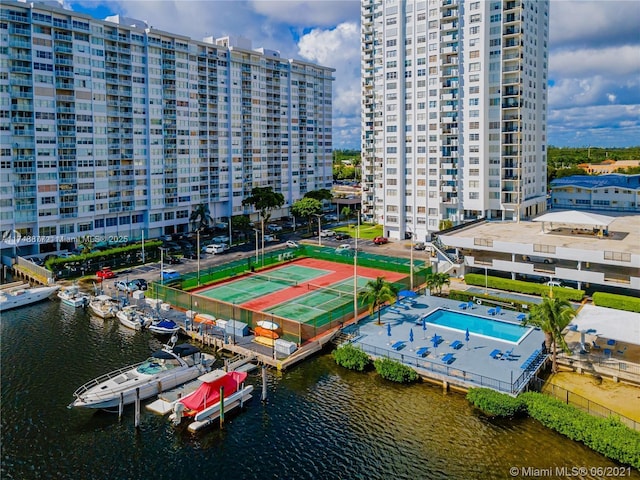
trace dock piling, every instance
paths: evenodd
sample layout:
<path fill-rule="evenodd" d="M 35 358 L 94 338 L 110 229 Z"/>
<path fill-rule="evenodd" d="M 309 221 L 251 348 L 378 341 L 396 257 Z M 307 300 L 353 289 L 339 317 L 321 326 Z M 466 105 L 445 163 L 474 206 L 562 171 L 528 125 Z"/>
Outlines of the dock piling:
<path fill-rule="evenodd" d="M 123 395 L 124 395 L 122 391 L 120 394 L 118 413 L 118 419 L 120 420 L 122 416 L 124 403 Z"/>
<path fill-rule="evenodd" d="M 140 424 L 140 387 L 136 388 L 135 411 L 135 419 L 134 424 L 135 422 L 135 427 L 138 428 Z"/>
<path fill-rule="evenodd" d="M 220 386 L 220 429 L 224 429 L 224 386 Z"/>
<path fill-rule="evenodd" d="M 266 365 L 262 364 L 262 392 L 261 399 L 263 403 L 267 401 L 267 382 L 266 369 Z"/>

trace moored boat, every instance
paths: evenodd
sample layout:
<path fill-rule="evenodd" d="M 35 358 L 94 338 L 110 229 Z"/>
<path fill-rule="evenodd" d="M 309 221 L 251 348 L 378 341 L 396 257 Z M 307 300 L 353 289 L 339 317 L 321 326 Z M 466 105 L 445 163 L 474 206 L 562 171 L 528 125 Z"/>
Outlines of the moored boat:
<path fill-rule="evenodd" d="M 196 431 L 209 425 L 220 417 L 221 407 L 227 412 L 241 406 L 252 397 L 253 386 L 244 384 L 248 374 L 245 372 L 217 370 L 198 377 L 203 382 L 198 389 L 175 402 L 172 413 L 169 418 L 175 425 L 179 425 L 183 419 L 193 420 L 187 429 L 191 431 Z M 222 397 L 224 401 L 220 402 Z"/>
<path fill-rule="evenodd" d="M 101 295 L 94 296 L 89 303 L 89 308 L 92 313 L 102 318 L 114 318 L 119 309 L 119 305 L 118 301 L 107 295 Z"/>
<path fill-rule="evenodd" d="M 57 295 L 60 299 L 63 304 L 71 306 L 75 308 L 79 307 L 88 306 L 90 298 L 88 294 L 81 292 L 77 285 L 72 285 L 74 286 L 65 287 L 58 291 Z"/>
<path fill-rule="evenodd" d="M 4 289 L 0 291 L 0 312 L 33 304 L 47 299 L 53 295 L 59 288 L 58 286 L 49 286 L 45 287 L 25 288 Z"/>
<path fill-rule="evenodd" d="M 163 319 L 153 320 L 147 329 L 153 333 L 160 334 L 172 334 L 176 333 L 180 330 L 180 326 L 172 320 Z"/>
<path fill-rule="evenodd" d="M 170 343 L 154 353 L 145 361 L 125 367 L 101 376 L 78 388 L 74 393 L 76 399 L 69 407 L 75 407 L 112 410 L 135 402 L 138 390 L 138 399 L 144 400 L 166 390 L 171 389 L 190 381 L 209 371 L 215 360 L 214 356 L 201 352 L 198 347 L 188 344 L 175 345 L 177 338 L 174 334 Z"/>
<path fill-rule="evenodd" d="M 147 327 L 152 323 L 152 319 L 146 315 L 135 305 L 128 305 L 116 313 L 116 316 L 123 326 L 136 330 L 140 330 Z"/>

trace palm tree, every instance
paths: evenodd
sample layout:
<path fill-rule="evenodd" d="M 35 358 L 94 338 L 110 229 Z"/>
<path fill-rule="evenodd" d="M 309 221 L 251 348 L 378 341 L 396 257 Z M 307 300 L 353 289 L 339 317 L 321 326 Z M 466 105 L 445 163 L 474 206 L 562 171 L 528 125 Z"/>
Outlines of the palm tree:
<path fill-rule="evenodd" d="M 450 284 L 450 279 L 447 273 L 437 273 L 430 273 L 427 277 L 426 281 L 426 285 L 430 292 L 436 289 L 437 295 L 441 295 L 442 287 Z"/>
<path fill-rule="evenodd" d="M 366 284 L 365 289 L 358 294 L 359 299 L 364 303 L 369 305 L 370 314 L 373 314 L 377 309 L 378 315 L 377 325 L 381 325 L 381 307 L 387 302 L 394 301 L 397 297 L 398 291 L 393 285 L 385 280 L 384 277 L 379 276 L 375 280 L 371 280 Z"/>
<path fill-rule="evenodd" d="M 562 332 L 576 315 L 575 311 L 567 300 L 550 297 L 544 297 L 542 303 L 532 307 L 529 317 L 523 321 L 523 325 L 532 325 L 540 328 L 545 333 L 545 344 L 547 351 L 552 351 L 552 372 L 557 373 L 557 362 L 556 351 L 558 344 L 565 353 L 571 354 L 571 352 L 562 334 Z"/>
<path fill-rule="evenodd" d="M 82 251 L 82 254 L 87 254 L 91 252 L 91 251 L 94 247 L 94 243 L 91 236 L 87 235 L 86 236 L 80 237 L 78 243 L 78 247 L 80 247 Z"/>
<path fill-rule="evenodd" d="M 194 208 L 190 216 L 190 220 L 192 223 L 192 227 L 194 231 L 203 229 L 208 226 L 213 220 L 210 214 L 209 205 L 205 203 L 201 203 Z"/>

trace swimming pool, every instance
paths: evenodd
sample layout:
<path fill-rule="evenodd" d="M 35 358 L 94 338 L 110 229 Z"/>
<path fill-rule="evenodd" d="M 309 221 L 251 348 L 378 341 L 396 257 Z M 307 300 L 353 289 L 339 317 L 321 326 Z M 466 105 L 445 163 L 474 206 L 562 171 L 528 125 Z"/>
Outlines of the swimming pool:
<path fill-rule="evenodd" d="M 516 324 L 453 311 L 442 309 L 438 309 L 425 317 L 426 322 L 439 326 L 458 330 L 464 333 L 468 327 L 469 333 L 514 343 L 518 343 L 531 331 L 531 327 L 526 327 Z"/>

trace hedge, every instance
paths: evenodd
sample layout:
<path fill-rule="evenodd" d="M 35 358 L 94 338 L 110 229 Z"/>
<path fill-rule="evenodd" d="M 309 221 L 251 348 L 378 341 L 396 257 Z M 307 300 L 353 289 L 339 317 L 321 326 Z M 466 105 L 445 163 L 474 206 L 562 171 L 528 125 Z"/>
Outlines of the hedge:
<path fill-rule="evenodd" d="M 416 371 L 397 361 L 386 358 L 379 358 L 374 361 L 375 369 L 380 376 L 387 380 L 399 383 L 411 383 L 417 381 L 419 377 Z"/>
<path fill-rule="evenodd" d="M 548 295 L 550 287 L 543 284 L 538 284 L 524 281 L 507 279 L 499 277 L 485 276 L 481 274 L 474 274 L 470 273 L 465 275 L 464 280 L 468 285 L 485 286 L 485 281 L 487 287 L 496 289 L 543 296 Z M 577 301 L 581 301 L 584 296 L 585 292 L 581 290 L 559 287 L 552 287 L 554 297 L 564 300 Z"/>
<path fill-rule="evenodd" d="M 475 406 L 487 414 L 492 416 L 507 417 L 511 417 L 522 416 L 526 414 L 526 405 L 521 398 L 515 398 L 505 394 L 486 388 L 471 388 L 468 392 L 466 398 Z"/>
<path fill-rule="evenodd" d="M 355 347 L 351 344 L 346 344 L 335 349 L 332 353 L 332 355 L 337 364 L 345 368 L 362 372 L 370 366 L 371 360 L 365 352 Z"/>
<path fill-rule="evenodd" d="M 522 410 L 545 426 L 562 434 L 575 441 L 581 442 L 593 450 L 611 459 L 640 469 L 640 432 L 630 429 L 614 417 L 608 418 L 595 417 L 575 407 L 564 403 L 550 396 L 535 392 L 525 392 L 515 398 L 505 394 L 482 388 L 469 390 L 467 398 L 471 403 L 490 414 L 500 416 L 513 416 L 513 412 L 517 411 L 518 405 L 522 405 Z"/>
<path fill-rule="evenodd" d="M 622 310 L 636 312 L 640 312 L 640 298 L 608 293 L 602 292 L 595 292 L 592 296 L 592 300 L 595 305 L 603 307 L 607 307 Z"/>
<path fill-rule="evenodd" d="M 86 262 L 92 260 L 108 261 L 119 257 L 126 253 L 141 252 L 142 243 L 112 248 L 108 250 L 92 252 L 87 254 L 81 254 L 76 256 L 63 258 L 56 258 L 50 259 L 46 262 L 46 266 L 49 270 L 54 271 L 61 269 L 67 264 L 74 264 L 78 262 Z M 155 255 L 162 244 L 162 241 L 149 241 L 144 244 L 146 254 L 150 256 Z"/>
<path fill-rule="evenodd" d="M 476 299 L 491 301 L 501 304 L 510 303 L 511 307 L 506 308 L 512 308 L 519 311 L 529 311 L 537 303 L 524 301 L 520 299 L 516 300 L 510 299 L 503 296 L 499 296 L 487 294 L 487 295 L 458 290 L 449 290 L 449 299 L 463 301 L 473 301 Z M 522 308 L 525 304 L 528 308 Z"/>

